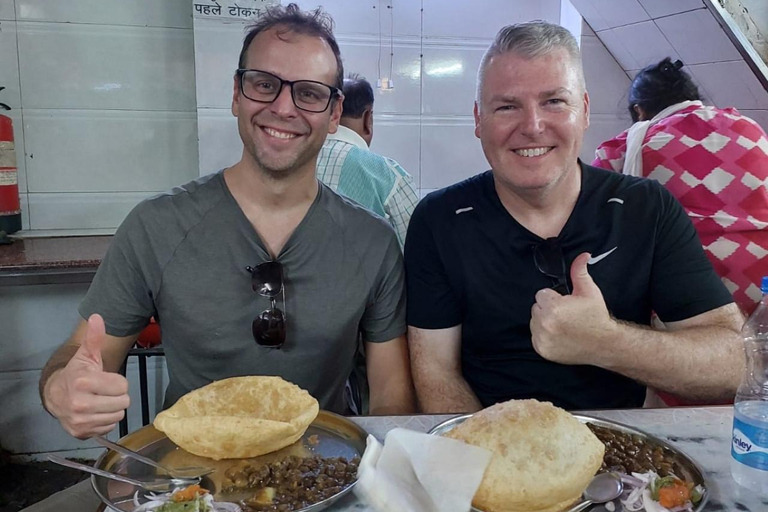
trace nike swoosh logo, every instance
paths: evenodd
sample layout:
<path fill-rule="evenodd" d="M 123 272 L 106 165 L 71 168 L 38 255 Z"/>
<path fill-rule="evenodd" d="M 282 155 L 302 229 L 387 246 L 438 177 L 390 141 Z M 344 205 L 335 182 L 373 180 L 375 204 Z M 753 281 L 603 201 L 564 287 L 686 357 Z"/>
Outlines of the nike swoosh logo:
<path fill-rule="evenodd" d="M 590 257 L 588 261 L 588 265 L 592 265 L 597 263 L 602 260 L 608 256 L 618 248 L 614 246 L 614 248 L 608 251 L 597 256 Z"/>

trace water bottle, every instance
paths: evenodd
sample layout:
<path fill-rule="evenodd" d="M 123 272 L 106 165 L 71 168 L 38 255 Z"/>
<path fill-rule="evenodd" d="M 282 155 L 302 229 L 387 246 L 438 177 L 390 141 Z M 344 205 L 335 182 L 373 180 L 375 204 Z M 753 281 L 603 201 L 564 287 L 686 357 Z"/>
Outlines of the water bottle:
<path fill-rule="evenodd" d="M 737 393 L 734 405 L 734 416 L 731 451 L 731 467 L 732 475 L 736 482 L 745 487 L 763 495 L 768 494 L 768 276 L 762 278 L 761 289 L 763 295 L 760 304 L 744 325 L 742 330 L 747 361 L 747 368 Z"/>

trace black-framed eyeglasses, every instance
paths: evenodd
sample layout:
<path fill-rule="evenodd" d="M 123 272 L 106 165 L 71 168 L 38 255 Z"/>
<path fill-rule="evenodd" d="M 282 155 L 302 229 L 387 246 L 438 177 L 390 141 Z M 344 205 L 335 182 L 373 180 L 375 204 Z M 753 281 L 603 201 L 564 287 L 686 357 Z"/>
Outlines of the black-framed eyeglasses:
<path fill-rule="evenodd" d="M 551 288 L 562 295 L 567 295 L 572 293 L 568 283 L 568 271 L 562 249 L 558 240 L 555 236 L 546 239 L 534 246 L 533 251 L 534 262 L 538 270 L 543 274 L 553 279 L 554 284 Z"/>
<path fill-rule="evenodd" d="M 330 104 L 332 99 L 343 94 L 338 88 L 314 80 L 300 80 L 294 81 L 284 80 L 273 74 L 264 71 L 252 69 L 238 69 L 237 74 L 239 78 L 241 94 L 250 100 L 262 103 L 273 103 L 277 98 L 285 85 L 290 86 L 292 99 L 295 106 L 302 110 L 315 113 L 324 112 Z"/>
<path fill-rule="evenodd" d="M 245 269 L 251 273 L 251 284 L 254 291 L 261 295 L 270 299 L 271 305 L 252 321 L 252 334 L 256 343 L 262 346 L 272 348 L 281 348 L 286 339 L 285 318 L 284 312 L 276 307 L 276 299 L 282 292 L 284 297 L 284 289 L 282 265 L 276 261 L 268 261 L 253 267 L 249 266 Z"/>

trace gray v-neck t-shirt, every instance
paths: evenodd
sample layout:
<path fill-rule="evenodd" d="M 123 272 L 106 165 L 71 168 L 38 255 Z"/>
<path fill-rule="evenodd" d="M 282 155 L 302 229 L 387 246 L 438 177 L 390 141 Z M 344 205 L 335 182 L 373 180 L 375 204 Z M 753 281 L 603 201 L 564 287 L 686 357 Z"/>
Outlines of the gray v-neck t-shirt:
<path fill-rule="evenodd" d="M 78 310 L 84 319 L 97 312 L 104 317 L 109 335 L 128 336 L 143 330 L 152 315 L 160 322 L 169 378 L 164 407 L 172 405 L 181 395 L 216 380 L 241 375 L 278 375 L 309 391 L 324 409 L 344 413 L 343 385 L 352 368 L 358 333 L 368 342 L 385 342 L 405 333 L 405 301 L 402 257 L 394 230 L 384 221 L 320 184 L 316 199 L 276 259 L 284 266 L 284 297 L 278 297 L 276 305 L 286 316 L 286 342 L 282 349 L 263 348 L 254 342 L 251 331 L 252 320 L 270 306 L 270 300 L 252 291 L 250 272 L 245 268 L 271 260 L 267 250 L 228 189 L 221 171 L 144 201 L 130 213 L 117 232 L 87 294 Z"/>

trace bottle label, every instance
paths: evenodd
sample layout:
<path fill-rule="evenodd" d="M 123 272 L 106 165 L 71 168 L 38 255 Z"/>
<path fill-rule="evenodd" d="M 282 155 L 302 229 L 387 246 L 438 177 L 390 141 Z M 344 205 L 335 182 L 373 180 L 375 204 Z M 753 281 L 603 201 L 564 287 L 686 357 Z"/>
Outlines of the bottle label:
<path fill-rule="evenodd" d="M 768 427 L 762 428 L 744 422 L 734 416 L 732 439 L 732 448 L 731 453 L 733 458 L 744 465 L 761 470 L 768 471 Z"/>

